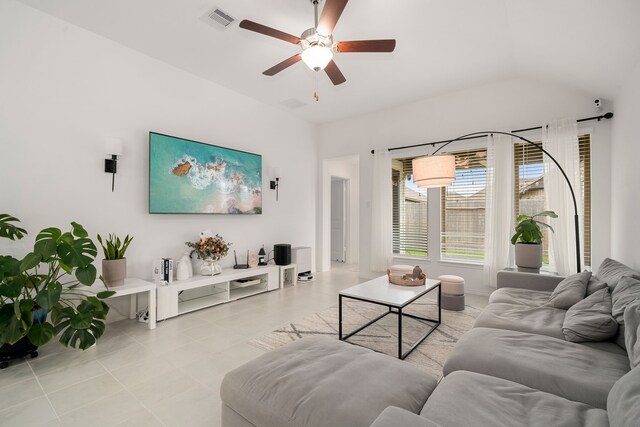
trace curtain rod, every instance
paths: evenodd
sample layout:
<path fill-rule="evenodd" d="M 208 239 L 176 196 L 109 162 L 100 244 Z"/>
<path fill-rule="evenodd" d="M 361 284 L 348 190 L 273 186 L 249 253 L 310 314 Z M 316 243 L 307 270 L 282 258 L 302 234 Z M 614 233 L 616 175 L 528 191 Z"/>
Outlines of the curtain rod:
<path fill-rule="evenodd" d="M 426 146 L 431 145 L 433 148 L 437 145 L 446 144 L 454 140 L 449 138 L 449 140 L 437 141 L 417 144 L 397 147 L 388 148 L 387 151 L 393 151 L 411 148 Z M 608 112 L 602 115 L 585 118 L 577 120 L 578 123 L 595 120 L 599 121 L 603 119 L 611 119 L 614 115 L 612 112 Z M 515 130 L 511 131 L 511 133 L 516 133 L 525 132 L 529 131 L 542 129 L 542 126 L 536 126 L 538 127 L 533 127 Z M 488 136 L 486 135 L 479 135 L 463 138 L 456 139 L 460 141 L 481 138 Z M 375 153 L 375 149 L 371 149 L 371 154 Z"/>

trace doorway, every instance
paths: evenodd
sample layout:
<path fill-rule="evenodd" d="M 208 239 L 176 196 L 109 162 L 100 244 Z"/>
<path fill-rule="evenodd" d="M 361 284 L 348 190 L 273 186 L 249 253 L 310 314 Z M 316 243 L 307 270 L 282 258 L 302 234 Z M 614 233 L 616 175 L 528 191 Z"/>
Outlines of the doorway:
<path fill-rule="evenodd" d="M 346 262 L 348 217 L 347 213 L 348 207 L 348 179 L 332 176 L 331 181 L 331 261 L 335 261 L 343 263 Z"/>
<path fill-rule="evenodd" d="M 318 224 L 318 241 L 319 245 L 317 266 L 318 264 L 320 271 L 329 271 L 336 266 L 356 265 L 359 261 L 360 241 L 360 215 L 359 211 L 360 199 L 359 187 L 360 183 L 359 156 L 354 155 L 322 160 L 321 179 L 321 185 L 319 195 L 320 217 Z M 332 203 L 332 197 L 337 197 L 337 203 Z M 334 222 L 334 213 L 337 217 Z"/>

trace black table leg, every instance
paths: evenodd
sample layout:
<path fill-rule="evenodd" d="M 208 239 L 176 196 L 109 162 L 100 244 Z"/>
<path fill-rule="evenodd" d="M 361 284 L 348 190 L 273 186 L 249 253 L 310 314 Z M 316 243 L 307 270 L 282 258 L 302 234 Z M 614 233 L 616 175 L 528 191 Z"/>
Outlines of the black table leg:
<path fill-rule="evenodd" d="M 441 284 L 438 284 L 438 322 L 438 326 L 441 322 Z"/>
<path fill-rule="evenodd" d="M 401 359 L 403 358 L 402 345 L 402 308 L 398 308 L 398 358 Z"/>
<path fill-rule="evenodd" d="M 342 297 L 343 299 L 342 295 L 339 295 L 339 340 L 342 340 Z"/>

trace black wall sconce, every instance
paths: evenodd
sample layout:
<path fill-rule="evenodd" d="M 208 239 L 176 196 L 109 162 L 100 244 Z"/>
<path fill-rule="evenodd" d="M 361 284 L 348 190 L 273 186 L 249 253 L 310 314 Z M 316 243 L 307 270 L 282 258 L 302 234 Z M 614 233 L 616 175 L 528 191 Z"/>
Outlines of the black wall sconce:
<path fill-rule="evenodd" d="M 277 177 L 276 176 L 275 180 L 271 180 L 270 183 L 270 189 L 274 190 L 275 188 L 276 192 L 276 200 L 278 200 L 278 196 L 279 178 Z"/>
<path fill-rule="evenodd" d="M 117 171 L 117 163 L 118 157 L 117 155 L 113 155 L 112 154 L 111 159 L 105 159 L 105 172 L 107 173 L 111 173 L 112 175 L 112 192 L 114 192 L 115 176 L 115 175 Z"/>
<path fill-rule="evenodd" d="M 278 200 L 279 192 L 279 181 L 281 177 L 282 173 L 282 172 L 281 168 L 275 168 L 274 170 L 275 180 L 271 180 L 270 183 L 270 189 L 272 190 L 276 190 L 276 200 Z"/>
<path fill-rule="evenodd" d="M 105 159 L 105 167 L 104 169 L 105 173 L 112 173 L 112 192 L 114 192 L 115 186 L 115 175 L 117 172 L 117 168 L 118 156 L 122 156 L 122 141 L 118 139 L 111 139 L 107 141 L 106 151 L 107 155 L 111 155 L 111 159 Z"/>

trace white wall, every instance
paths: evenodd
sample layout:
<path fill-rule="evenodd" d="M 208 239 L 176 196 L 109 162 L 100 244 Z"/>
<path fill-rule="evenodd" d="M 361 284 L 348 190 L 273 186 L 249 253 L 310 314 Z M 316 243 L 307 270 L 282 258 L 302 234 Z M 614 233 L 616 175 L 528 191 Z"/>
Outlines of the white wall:
<path fill-rule="evenodd" d="M 640 252 L 638 248 L 638 236 L 640 236 L 640 223 L 638 219 L 640 211 L 640 198 L 639 194 L 640 178 L 638 171 L 638 162 L 640 158 L 640 145 L 638 136 L 640 115 L 640 63 L 631 75 L 629 79 L 623 86 L 619 94 L 614 101 L 615 109 L 615 117 L 612 130 L 612 149 L 611 158 L 612 180 L 611 192 L 612 232 L 612 257 L 631 266 L 640 271 Z"/>
<path fill-rule="evenodd" d="M 331 176 L 339 177 L 348 180 L 348 226 L 347 263 L 358 263 L 360 250 L 360 189 L 359 158 L 355 156 L 347 156 L 342 158 L 326 159 L 322 163 L 320 178 L 320 185 L 318 197 L 320 207 L 318 211 L 318 226 L 317 250 L 318 257 L 317 264 L 321 271 L 327 271 L 331 269 L 330 256 L 331 248 L 330 244 L 331 218 Z"/>
<path fill-rule="evenodd" d="M 349 155 L 360 156 L 360 202 L 361 210 L 360 233 L 360 274 L 365 277 L 373 275 L 369 270 L 369 258 L 371 215 L 371 176 L 372 161 L 370 150 L 452 138 L 470 132 L 486 130 L 510 130 L 540 125 L 545 121 L 557 118 L 568 117 L 580 118 L 594 115 L 593 96 L 542 82 L 525 79 L 512 79 L 469 89 L 342 121 L 321 125 L 318 152 L 320 160 Z M 593 256 L 595 266 L 610 253 L 610 125 L 607 121 L 595 124 L 591 123 L 585 127 L 592 128 Z M 468 290 L 478 292 L 489 291 L 482 283 L 481 269 L 475 266 L 439 262 L 423 263 L 431 277 L 446 273 L 459 274 L 465 277 Z M 429 152 L 423 149 L 395 152 L 398 157 Z M 431 209 L 430 221 L 439 221 L 437 210 Z M 430 240 L 438 240 L 438 236 L 430 236 Z"/>
<path fill-rule="evenodd" d="M 0 5 L 0 172 L 2 190 L 0 211 L 18 216 L 34 238 L 37 231 L 47 226 L 67 227 L 72 219 L 83 224 L 92 235 L 113 232 L 136 236 L 128 252 L 128 275 L 150 279 L 152 259 L 164 256 L 178 258 L 186 248 L 184 242 L 197 239 L 199 231 L 210 228 L 223 236 L 240 253 L 285 242 L 298 246 L 315 246 L 316 127 L 277 110 L 96 35 L 13 1 L 3 1 Z M 188 215 L 148 215 L 148 131 L 156 131 L 263 155 L 263 216 Z M 125 141 L 125 152 L 118 165 L 115 193 L 111 193 L 111 175 L 104 173 L 105 138 L 120 137 Z M 278 203 L 268 185 L 275 166 L 283 169 Z M 30 244 L 29 240 L 6 249 L 16 254 L 24 253 Z M 232 265 L 232 257 L 228 257 L 223 265 Z"/>

